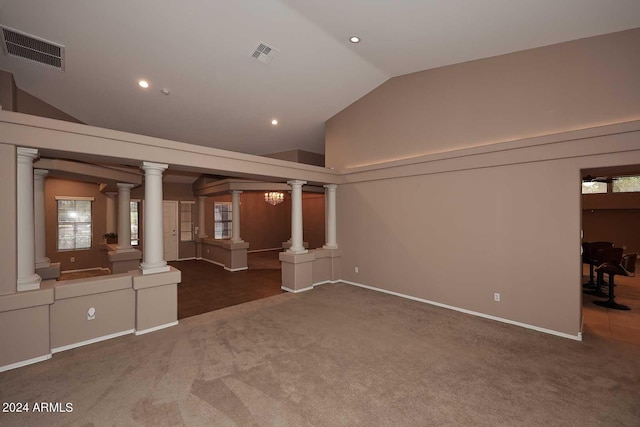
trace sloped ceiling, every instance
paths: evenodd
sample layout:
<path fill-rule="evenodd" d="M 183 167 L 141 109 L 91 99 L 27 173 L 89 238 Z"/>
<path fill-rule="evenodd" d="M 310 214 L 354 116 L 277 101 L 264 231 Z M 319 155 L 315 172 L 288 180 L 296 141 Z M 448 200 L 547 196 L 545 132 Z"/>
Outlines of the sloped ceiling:
<path fill-rule="evenodd" d="M 640 26 L 640 1 L 634 0 L 343 0 L 337 3 L 315 0 L 170 1 L 0 0 L 0 24 L 66 46 L 66 71 L 60 72 L 6 56 L 0 56 L 0 69 L 13 73 L 18 87 L 90 125 L 115 129 L 252 154 L 263 154 L 296 149 L 324 153 L 324 121 L 392 76 Z M 269 65 L 250 58 L 259 42 L 266 42 L 280 51 Z M 138 79 L 147 79 L 152 86 L 144 91 L 137 86 Z M 363 39 L 358 45 L 349 43 L 348 37 L 355 34 Z M 159 93 L 163 87 L 171 90 L 169 97 Z M 270 124 L 273 117 L 279 120 L 277 127 Z"/>

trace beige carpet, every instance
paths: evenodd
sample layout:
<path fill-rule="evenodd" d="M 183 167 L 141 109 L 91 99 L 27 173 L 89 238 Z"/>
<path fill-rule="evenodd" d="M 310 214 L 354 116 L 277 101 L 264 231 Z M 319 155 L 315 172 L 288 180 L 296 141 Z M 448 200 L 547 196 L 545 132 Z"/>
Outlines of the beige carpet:
<path fill-rule="evenodd" d="M 303 294 L 285 294 L 185 319 L 176 327 L 139 337 L 128 336 L 57 354 L 50 361 L 0 374 L 0 402 L 72 402 L 74 412 L 61 414 L 0 414 L 0 425 L 94 425 L 293 426 L 634 426 L 640 425 L 640 346 L 595 336 L 580 343 L 347 285 L 323 285 Z"/>

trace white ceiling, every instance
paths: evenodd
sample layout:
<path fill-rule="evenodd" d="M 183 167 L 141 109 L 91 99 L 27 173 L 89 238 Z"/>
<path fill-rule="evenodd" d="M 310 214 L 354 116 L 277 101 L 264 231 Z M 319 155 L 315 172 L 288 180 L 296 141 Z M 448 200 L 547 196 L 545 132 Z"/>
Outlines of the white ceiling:
<path fill-rule="evenodd" d="M 61 44 L 66 45 L 66 70 L 62 73 L 0 54 L 0 68 L 13 73 L 19 87 L 88 124 L 252 154 L 263 154 L 294 149 L 324 152 L 324 121 L 392 76 L 640 26 L 640 0 L 344 0 L 332 2 L 316 0 L 244 0 L 230 1 L 186 0 L 182 1 L 130 0 L 89 1 L 83 0 L 0 0 L 0 24 Z M 280 51 L 268 66 L 250 57 L 259 42 L 266 42 Z M 144 91 L 135 84 L 142 78 L 149 80 L 152 86 Z M 349 43 L 348 36 L 358 34 L 363 41 L 356 45 Z M 162 96 L 160 88 L 170 88 L 171 96 Z M 276 128 L 269 123 L 274 116 L 281 121 Z"/>

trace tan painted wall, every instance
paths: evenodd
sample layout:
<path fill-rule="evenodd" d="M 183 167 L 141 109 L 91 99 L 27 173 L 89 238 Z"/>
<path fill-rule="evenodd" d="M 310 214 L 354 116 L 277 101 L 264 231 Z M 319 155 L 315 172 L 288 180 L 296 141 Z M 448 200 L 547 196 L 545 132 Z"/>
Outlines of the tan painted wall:
<path fill-rule="evenodd" d="M 582 224 L 584 232 L 584 241 L 611 241 L 618 247 L 626 247 L 625 252 L 640 252 L 640 193 L 611 193 L 603 194 L 583 195 L 583 209 Z"/>
<path fill-rule="evenodd" d="M 0 295 L 10 294 L 16 292 L 17 280 L 17 273 L 16 264 L 17 260 L 16 253 L 17 248 L 16 233 L 16 147 L 0 143 L 0 189 L 4 202 L 0 204 L 0 216 L 3 220 L 3 225 L 0 229 Z"/>
<path fill-rule="evenodd" d="M 22 113 L 38 116 L 78 123 L 82 123 L 81 121 L 47 103 L 18 88 L 17 93 L 16 111 Z"/>
<path fill-rule="evenodd" d="M 14 79 L 12 74 L 5 71 L 0 70 L 0 103 L 1 109 L 9 111 L 15 111 L 15 107 L 17 102 L 17 90 Z"/>
<path fill-rule="evenodd" d="M 640 28 L 435 69 L 393 78 L 331 118 L 326 125 L 326 163 L 328 167 L 343 168 L 444 151 L 625 121 L 640 119 Z"/>
<path fill-rule="evenodd" d="M 46 177 L 45 182 L 46 246 L 47 255 L 52 262 L 61 262 L 61 271 L 104 267 L 108 267 L 106 251 L 99 249 L 103 240 L 102 236 L 106 231 L 106 196 L 100 192 L 98 184 L 78 182 L 50 177 Z M 57 209 L 56 196 L 87 197 L 95 197 L 92 206 L 92 247 L 88 249 L 67 251 L 57 251 Z M 75 257 L 75 262 L 71 263 L 71 257 Z"/>
<path fill-rule="evenodd" d="M 581 216 L 580 169 L 595 166 L 610 166 L 640 161 L 640 132 L 615 135 L 562 142 L 501 150 L 487 154 L 469 154 L 455 158 L 425 161 L 418 166 L 407 166 L 373 172 L 362 182 L 354 182 L 364 177 L 356 173 L 345 176 L 346 183 L 338 187 L 338 242 L 342 252 L 342 279 L 576 336 L 581 328 L 581 284 L 580 239 Z M 493 292 L 501 292 L 502 302 L 493 302 Z M 610 151 L 618 154 L 589 154 Z"/>

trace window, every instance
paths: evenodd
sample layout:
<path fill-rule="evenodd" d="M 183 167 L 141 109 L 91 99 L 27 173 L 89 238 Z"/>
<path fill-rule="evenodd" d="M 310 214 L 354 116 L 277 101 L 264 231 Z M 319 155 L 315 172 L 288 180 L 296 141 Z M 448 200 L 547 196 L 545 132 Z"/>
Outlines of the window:
<path fill-rule="evenodd" d="M 600 182 L 588 181 L 586 182 L 582 182 L 582 194 L 588 194 L 607 193 L 607 182 Z"/>
<path fill-rule="evenodd" d="M 131 245 L 135 246 L 139 245 L 139 223 L 140 201 L 130 201 L 131 235 Z"/>
<path fill-rule="evenodd" d="M 190 241 L 194 240 L 194 206 L 195 202 L 189 201 L 180 201 L 180 241 Z"/>
<path fill-rule="evenodd" d="M 640 192 L 640 176 L 628 176 L 624 177 L 618 177 L 613 180 L 613 192 Z"/>
<path fill-rule="evenodd" d="M 58 250 L 68 250 L 87 249 L 92 247 L 92 232 L 91 215 L 93 198 L 80 198 L 56 197 L 57 203 L 58 230 L 57 247 Z"/>
<path fill-rule="evenodd" d="M 214 239 L 226 239 L 231 238 L 232 226 L 232 206 L 231 202 L 214 202 Z"/>

